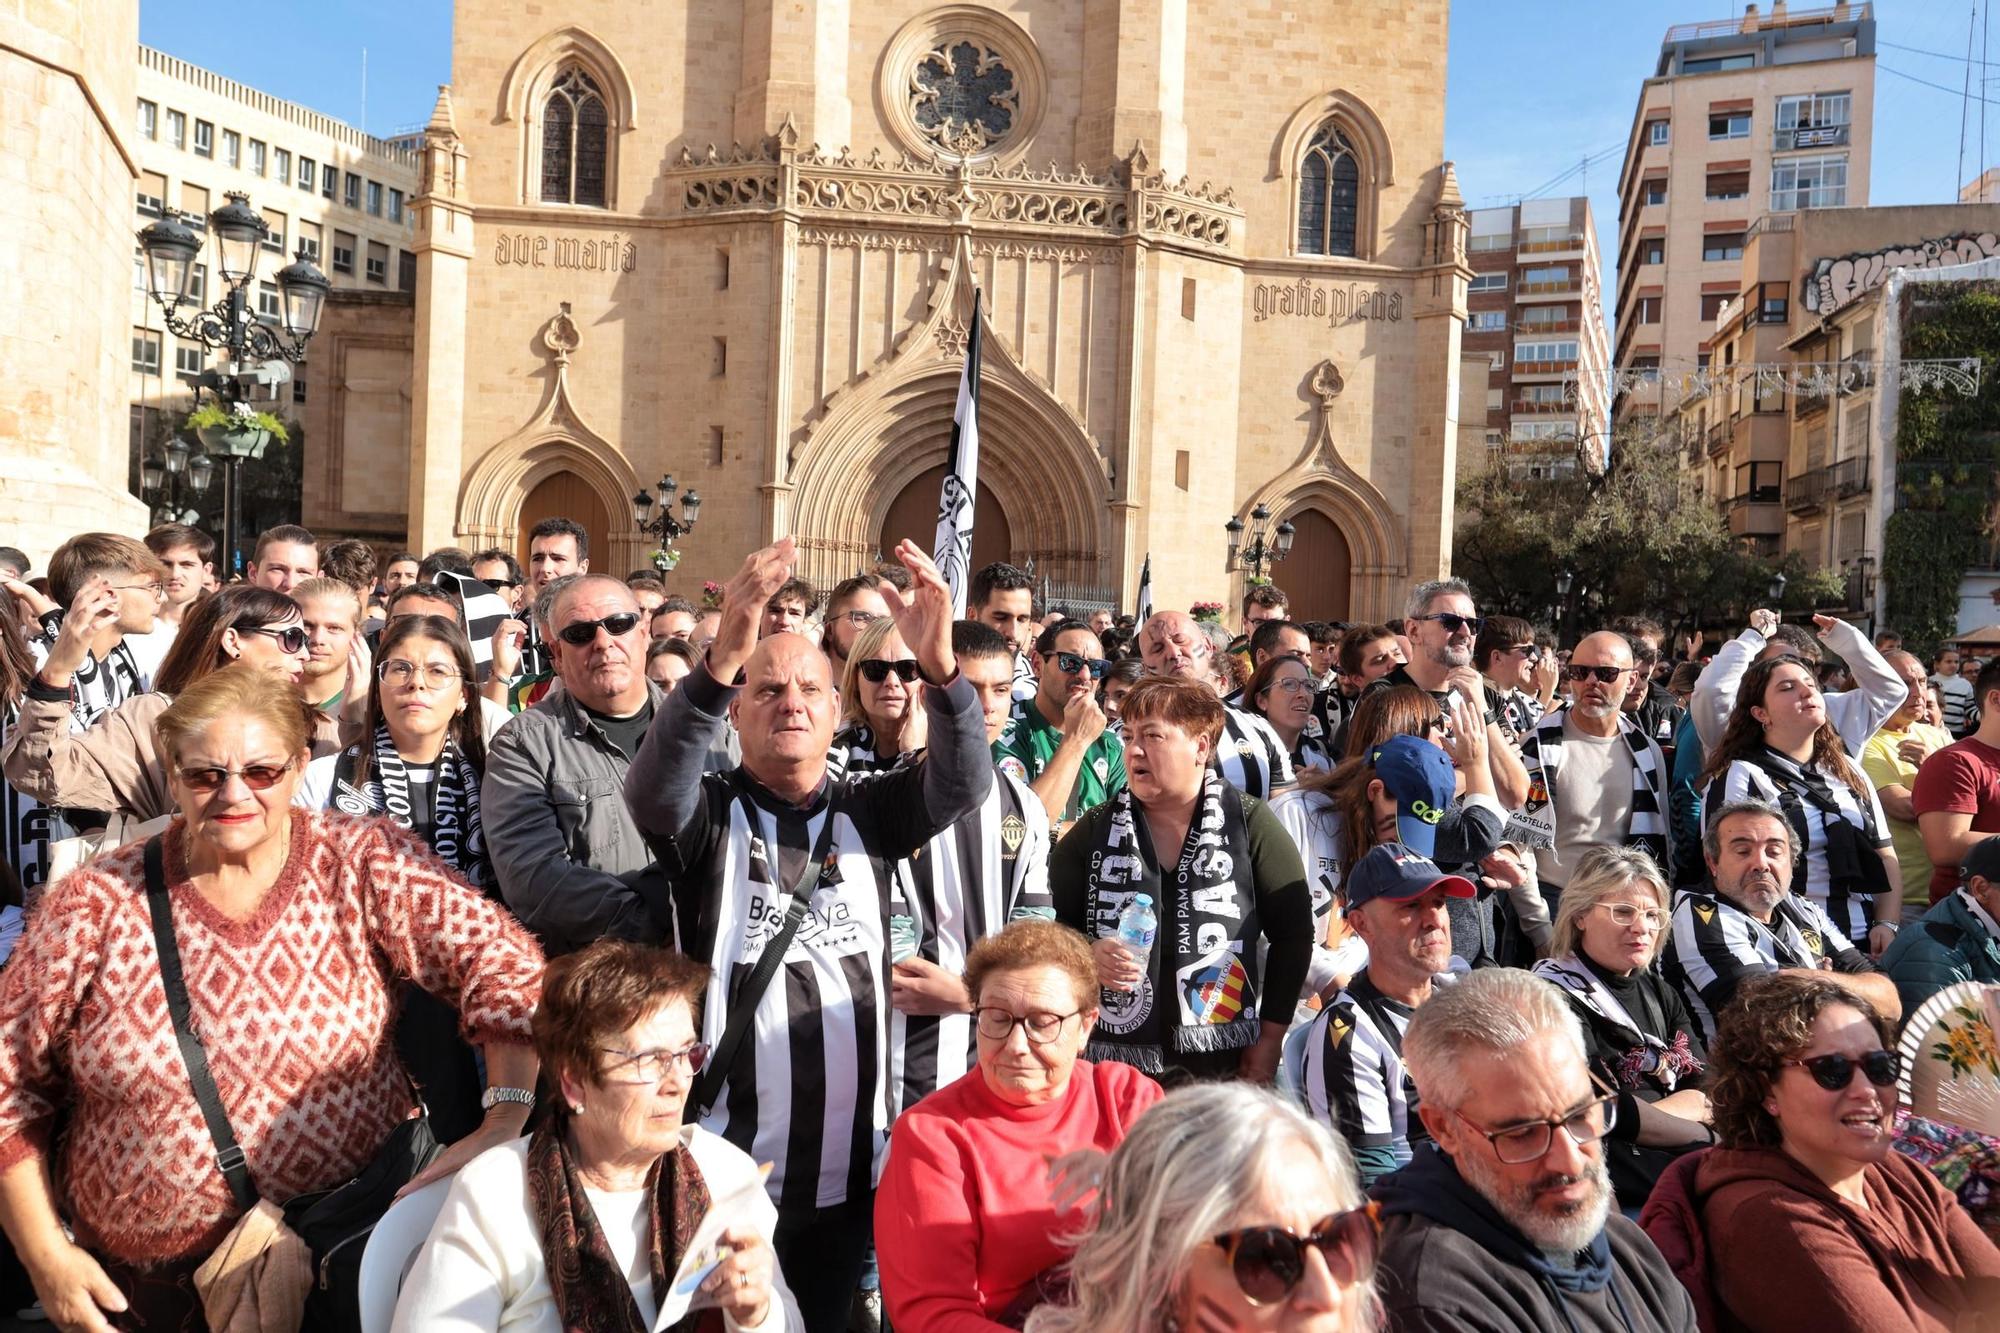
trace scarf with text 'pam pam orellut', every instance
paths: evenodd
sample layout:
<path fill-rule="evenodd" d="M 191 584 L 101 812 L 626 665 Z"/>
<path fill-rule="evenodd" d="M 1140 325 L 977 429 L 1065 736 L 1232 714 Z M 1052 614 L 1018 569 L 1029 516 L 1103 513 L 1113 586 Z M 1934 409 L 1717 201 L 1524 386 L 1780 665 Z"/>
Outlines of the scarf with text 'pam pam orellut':
<path fill-rule="evenodd" d="M 1102 991 L 1099 1018 L 1087 1051 L 1091 1059 L 1118 1060 L 1151 1072 L 1162 1071 L 1168 1049 L 1177 1054 L 1239 1050 L 1251 1046 L 1258 1037 L 1259 933 L 1244 795 L 1227 784 L 1212 770 L 1207 771 L 1177 866 L 1166 876 L 1130 787 L 1119 789 L 1094 822 L 1098 845 L 1091 850 L 1086 910 L 1098 937 L 1115 935 L 1120 912 L 1134 895 L 1146 892 L 1153 900 L 1159 927 L 1147 972 L 1134 992 Z"/>

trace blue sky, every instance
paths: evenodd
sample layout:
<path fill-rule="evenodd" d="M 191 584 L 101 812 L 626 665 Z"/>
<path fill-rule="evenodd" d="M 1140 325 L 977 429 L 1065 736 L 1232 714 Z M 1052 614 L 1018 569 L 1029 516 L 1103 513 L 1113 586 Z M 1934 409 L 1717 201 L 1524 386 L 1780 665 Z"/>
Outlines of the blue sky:
<path fill-rule="evenodd" d="M 1629 128 L 1640 81 L 1653 70 L 1660 38 L 1669 25 L 1740 15 L 1743 6 L 1711 0 L 1456 0 L 1453 6 L 1445 153 L 1456 161 L 1462 190 L 1472 207 L 1504 203 L 1521 194 L 1590 194 L 1599 227 L 1608 296 L 1615 248 L 1617 155 Z M 451 0 L 278 0 L 244 23 L 196 0 L 142 0 L 141 39 L 174 55 L 380 134 L 394 133 L 427 119 L 438 83 L 450 81 Z M 1871 204 L 1951 202 L 1961 180 L 1959 136 L 1970 0 L 1893 0 L 1877 5 L 1878 49 Z M 1986 161 L 2000 163 L 2000 101 L 1978 106 L 1982 72 L 1975 66 L 1962 179 L 1978 175 L 1981 112 L 1986 120 Z M 2000 33 L 1995 33 L 1987 87 L 2000 99 Z M 1579 174 L 1555 180 L 1592 154 L 1602 154 Z M 365 118 L 362 75 L 364 46 L 367 66 Z M 309 53 L 304 61 L 276 53 Z"/>

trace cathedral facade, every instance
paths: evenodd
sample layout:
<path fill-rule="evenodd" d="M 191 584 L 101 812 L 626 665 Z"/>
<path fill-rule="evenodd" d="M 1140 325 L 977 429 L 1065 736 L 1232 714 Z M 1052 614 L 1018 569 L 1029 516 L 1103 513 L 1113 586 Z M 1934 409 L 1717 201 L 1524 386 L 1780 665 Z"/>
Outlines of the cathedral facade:
<path fill-rule="evenodd" d="M 563 513 L 591 529 L 593 568 L 624 574 L 659 545 L 637 528 L 631 498 L 667 473 L 704 500 L 672 588 L 728 577 L 745 550 L 786 532 L 802 538 L 802 573 L 826 587 L 908 536 L 930 543 L 970 319 L 983 319 L 980 490 L 974 557 L 1031 560 L 1058 601 L 1130 607 L 1147 557 L 1162 604 L 1239 596 L 1243 572 L 1228 568 L 1226 521 L 1292 522 L 1296 545 L 1272 572 L 1305 617 L 1394 616 L 1410 583 L 1448 568 L 1466 280 L 1464 207 L 1442 149 L 1447 2 L 1034 0 L 940 6 L 896 0 L 680 0 L 667 6 L 575 0 L 538 28 L 540 7 L 458 0 L 453 73 L 423 134 L 408 460 L 387 441 L 344 441 L 342 471 L 372 480 L 406 466 L 411 545 L 514 546 L 536 518 Z"/>

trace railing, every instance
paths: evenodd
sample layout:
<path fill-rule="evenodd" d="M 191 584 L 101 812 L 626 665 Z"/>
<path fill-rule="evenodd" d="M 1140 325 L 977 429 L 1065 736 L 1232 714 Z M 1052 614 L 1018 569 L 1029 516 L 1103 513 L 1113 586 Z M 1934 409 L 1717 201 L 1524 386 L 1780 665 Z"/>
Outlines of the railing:
<path fill-rule="evenodd" d="M 417 164 L 413 153 L 326 115 L 260 91 L 219 74 L 142 44 L 139 48 L 140 66 L 337 141 L 366 154 L 412 170 Z"/>
<path fill-rule="evenodd" d="M 1564 334 L 1580 332 L 1580 320 L 1569 319 L 1553 321 L 1536 321 L 1524 320 L 1514 322 L 1514 332 L 1526 334 Z"/>
<path fill-rule="evenodd" d="M 1580 281 L 1573 279 L 1561 281 L 1523 282 L 1516 286 L 1516 294 L 1525 295 L 1579 294 L 1581 290 Z"/>
<path fill-rule="evenodd" d="M 1789 513 L 1799 514 L 1815 512 L 1823 507 L 1827 496 L 1827 469 L 1819 468 L 1789 478 L 1786 487 L 1785 504 Z"/>
<path fill-rule="evenodd" d="M 1664 41 L 1672 43 L 1805 26 L 1828 25 L 1868 18 L 1873 7 L 1868 4 L 1841 3 L 1830 7 L 1811 10 L 1796 10 L 1781 14 L 1773 12 L 1670 26 Z"/>
<path fill-rule="evenodd" d="M 1515 399 L 1510 401 L 1510 412 L 1514 414 L 1548 414 L 1572 412 L 1576 411 L 1576 405 L 1558 400 L 1526 399 Z"/>
<path fill-rule="evenodd" d="M 1866 493 L 1873 487 L 1868 455 L 1862 454 L 1804 472 L 1790 479 L 1785 500 L 1788 511 L 1795 513 L 1807 513 L 1823 508 L 1828 501 Z"/>
<path fill-rule="evenodd" d="M 1564 373 L 1574 371 L 1579 363 L 1574 357 L 1566 360 L 1534 361 L 1517 361 L 1514 365 L 1514 374 L 1541 374 Z"/>
<path fill-rule="evenodd" d="M 1725 419 L 1709 426 L 1706 432 L 1706 451 L 1712 456 L 1727 451 L 1733 439 L 1733 422 Z"/>
<path fill-rule="evenodd" d="M 1780 151 L 1847 146 L 1850 139 L 1850 126 L 1846 124 L 1773 130 L 1773 149 Z"/>
<path fill-rule="evenodd" d="M 1517 253 L 1553 253 L 1584 248 L 1585 238 L 1582 233 L 1577 233 L 1563 239 L 1528 242 L 1520 244 L 1517 248 Z"/>
<path fill-rule="evenodd" d="M 1867 492 L 1873 487 L 1868 455 L 1863 454 L 1836 462 L 1827 468 L 1830 488 L 1835 496 L 1842 498 Z"/>

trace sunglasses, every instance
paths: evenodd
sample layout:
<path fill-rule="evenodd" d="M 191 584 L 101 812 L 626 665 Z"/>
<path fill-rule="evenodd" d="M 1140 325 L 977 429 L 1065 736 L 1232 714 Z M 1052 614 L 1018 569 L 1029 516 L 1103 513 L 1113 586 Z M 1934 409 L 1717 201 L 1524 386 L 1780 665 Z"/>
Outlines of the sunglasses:
<path fill-rule="evenodd" d="M 211 794 L 221 789 L 232 776 L 240 777 L 251 791 L 266 791 L 279 781 L 293 766 L 292 760 L 281 765 L 261 764 L 249 765 L 239 770 L 217 767 L 182 768 L 178 770 L 183 781 L 192 791 L 202 794 Z"/>
<path fill-rule="evenodd" d="M 1380 1205 L 1371 1201 L 1363 1206 L 1322 1219 L 1305 1238 L 1278 1227 L 1245 1228 L 1217 1235 L 1211 1241 L 1224 1251 L 1239 1289 L 1253 1305 L 1266 1306 L 1284 1302 L 1305 1274 L 1305 1251 L 1308 1245 L 1319 1249 L 1335 1282 L 1344 1287 L 1366 1280 L 1374 1271 L 1379 1253 Z"/>
<path fill-rule="evenodd" d="M 1606 665 L 1589 665 L 1572 663 L 1565 666 L 1564 675 L 1568 680 L 1578 682 L 1592 678 L 1607 684 L 1615 682 L 1619 677 L 1632 669 Z"/>
<path fill-rule="evenodd" d="M 918 663 L 912 657 L 893 661 L 881 659 L 866 659 L 857 664 L 858 671 L 868 682 L 879 685 L 885 682 L 893 672 L 905 685 L 915 682 L 919 675 Z"/>
<path fill-rule="evenodd" d="M 287 654 L 294 654 L 305 650 L 308 642 L 306 631 L 300 626 L 277 628 L 266 626 L 237 626 L 238 633 L 253 633 L 271 636 L 281 651 Z"/>
<path fill-rule="evenodd" d="M 600 626 L 614 639 L 629 633 L 640 623 L 641 614 L 637 612 L 621 612 L 597 620 L 579 621 L 566 626 L 558 632 L 558 637 L 568 644 L 579 647 L 587 646 L 593 642 Z"/>
<path fill-rule="evenodd" d="M 1519 654 L 1525 662 L 1532 665 L 1539 661 L 1541 654 L 1539 647 L 1533 644 L 1511 645 L 1502 651 L 1511 654 Z"/>
<path fill-rule="evenodd" d="M 1821 1088 L 1831 1091 L 1840 1091 L 1849 1086 L 1857 1068 L 1872 1085 L 1884 1088 L 1896 1085 L 1901 1073 L 1901 1054 L 1897 1051 L 1884 1049 L 1870 1052 L 1856 1060 L 1844 1055 L 1830 1054 L 1788 1061 L 1783 1064 L 1803 1067 Z"/>
<path fill-rule="evenodd" d="M 1455 634 L 1465 630 L 1477 635 L 1484 629 L 1485 621 L 1483 617 L 1475 616 L 1468 617 L 1452 613 L 1433 613 L 1410 618 L 1419 621 L 1432 621 L 1438 623 L 1450 633 Z"/>
<path fill-rule="evenodd" d="M 1092 679 L 1102 679 L 1111 664 L 1105 659 L 1088 658 L 1073 652 L 1058 651 L 1053 656 L 1060 672 L 1069 675 L 1079 674 L 1087 668 Z"/>

